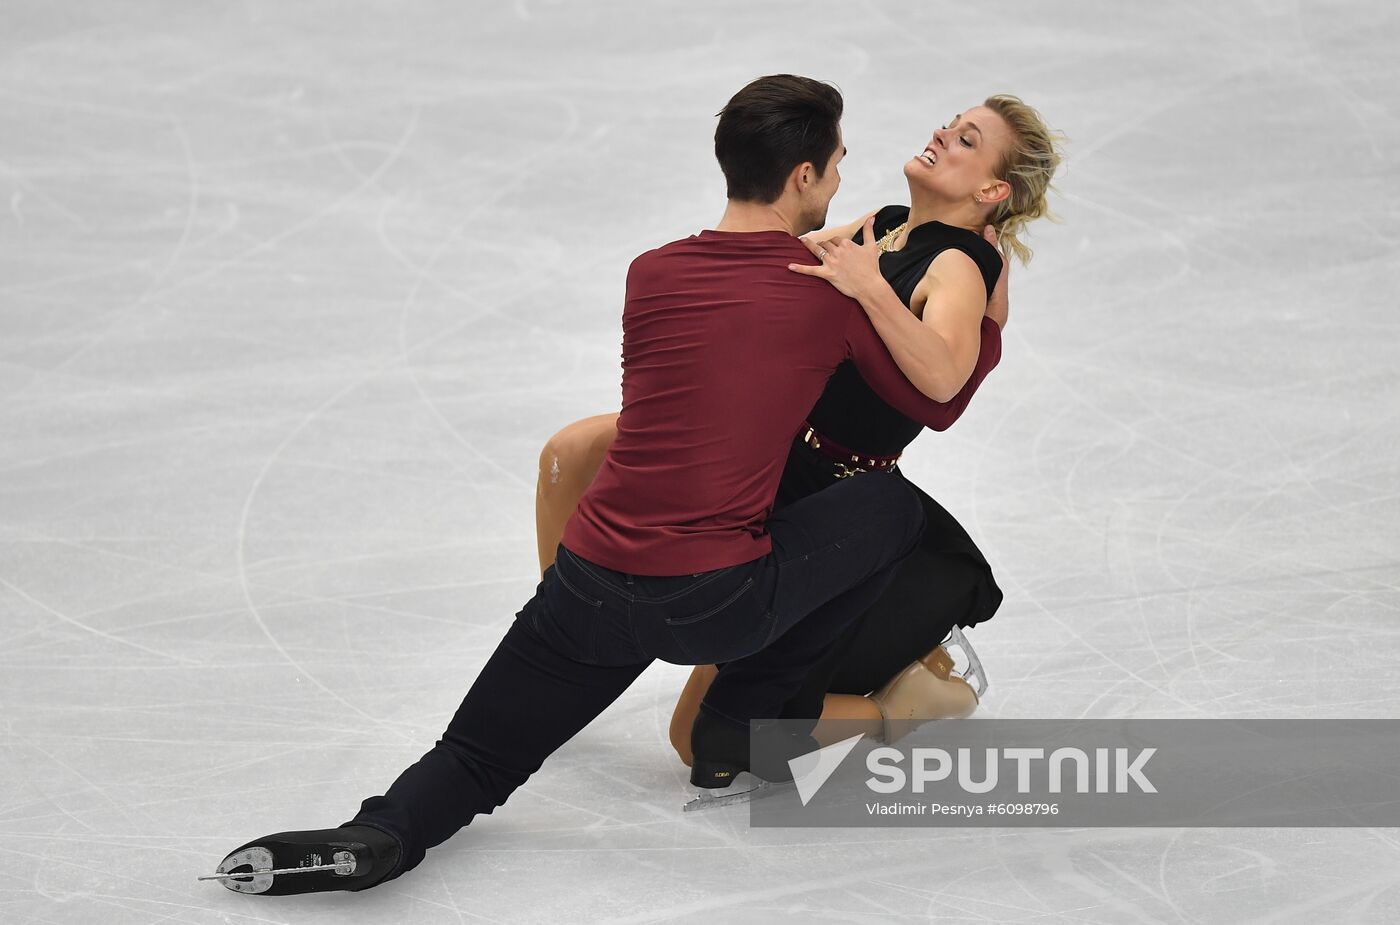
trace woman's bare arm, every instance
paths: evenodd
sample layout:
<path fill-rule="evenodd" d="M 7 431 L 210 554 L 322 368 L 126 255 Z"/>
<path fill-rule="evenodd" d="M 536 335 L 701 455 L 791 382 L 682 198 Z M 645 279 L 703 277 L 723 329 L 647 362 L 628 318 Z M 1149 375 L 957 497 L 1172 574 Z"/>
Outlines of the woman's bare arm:
<path fill-rule="evenodd" d="M 842 293 L 859 301 L 884 345 L 906 378 L 924 395 L 938 402 L 948 402 L 960 392 L 976 364 L 981 338 L 981 318 L 987 311 L 985 286 L 975 262 L 960 250 L 946 250 L 932 261 L 918 289 L 925 297 L 921 319 L 907 309 L 880 273 L 878 250 L 873 239 L 873 220 L 867 218 L 864 231 L 866 243 L 859 245 L 840 239 L 804 242 L 822 263 L 816 266 L 795 264 L 789 266 L 795 272 L 824 278 Z"/>
<path fill-rule="evenodd" d="M 878 286 L 872 284 L 856 297 L 902 372 L 922 393 L 941 402 L 948 402 L 963 388 L 977 360 L 980 343 L 980 319 L 986 311 L 986 288 L 976 263 L 961 251 L 950 249 L 938 255 L 930 264 L 915 294 L 922 297 L 921 318 L 905 306 L 882 277 Z"/>

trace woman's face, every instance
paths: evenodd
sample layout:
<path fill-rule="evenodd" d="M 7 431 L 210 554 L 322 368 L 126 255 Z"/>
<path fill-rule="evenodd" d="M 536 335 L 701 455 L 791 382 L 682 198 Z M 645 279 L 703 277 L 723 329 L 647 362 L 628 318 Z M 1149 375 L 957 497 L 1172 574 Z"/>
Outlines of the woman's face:
<path fill-rule="evenodd" d="M 1013 139 L 1009 128 L 1001 117 L 987 107 L 979 106 L 955 115 L 945 126 L 934 132 L 924 151 L 905 164 L 904 172 L 910 183 L 937 194 L 940 198 L 958 200 L 988 195 L 988 189 L 999 183 L 996 172 L 1002 161 L 1002 154 L 1010 148 Z"/>

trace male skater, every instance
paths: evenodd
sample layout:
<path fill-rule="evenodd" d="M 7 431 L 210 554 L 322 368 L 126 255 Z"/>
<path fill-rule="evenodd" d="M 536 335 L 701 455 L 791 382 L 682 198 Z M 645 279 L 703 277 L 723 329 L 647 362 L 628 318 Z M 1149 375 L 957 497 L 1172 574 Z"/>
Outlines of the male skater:
<path fill-rule="evenodd" d="M 790 443 L 831 373 L 849 356 L 883 399 L 937 431 L 952 424 L 1000 357 L 1000 328 L 983 318 L 979 360 L 961 392 L 945 404 L 926 398 L 903 377 L 858 304 L 824 282 L 787 270 L 813 257 L 796 235 L 821 227 L 839 182 L 841 96 L 833 87 L 807 78 L 783 75 L 758 79 L 733 97 L 719 116 L 715 152 L 727 181 L 728 204 L 718 228 L 644 253 L 629 267 L 623 322 L 623 400 L 616 441 L 565 531 L 558 557 L 484 666 L 439 743 L 340 829 L 273 834 L 237 849 L 219 868 L 231 890 L 272 894 L 365 889 L 403 874 L 475 816 L 500 806 L 556 750 L 613 702 L 655 658 L 683 665 L 723 663 L 693 726 L 693 785 L 720 788 L 748 767 L 748 723 L 757 718 L 819 716 L 821 705 L 788 703 L 826 647 L 876 599 L 924 529 L 922 508 L 900 479 L 872 474 L 846 481 L 774 513 L 771 506 Z M 808 739 L 793 743 L 793 754 L 815 746 Z M 776 768 L 754 770 L 771 779 L 783 774 Z"/>

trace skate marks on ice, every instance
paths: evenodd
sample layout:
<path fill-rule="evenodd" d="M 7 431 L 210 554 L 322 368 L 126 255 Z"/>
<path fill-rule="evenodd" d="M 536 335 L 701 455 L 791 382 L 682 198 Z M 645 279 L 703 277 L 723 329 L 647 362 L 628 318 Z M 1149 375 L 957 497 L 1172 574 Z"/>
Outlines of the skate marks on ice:
<path fill-rule="evenodd" d="M 225 850 L 262 830 L 338 821 L 428 746 L 534 582 L 530 481 L 543 439 L 568 421 L 617 406 L 618 297 L 632 256 L 710 223 L 723 188 L 712 164 L 713 112 L 743 80 L 781 67 L 833 79 L 847 95 L 848 157 L 833 219 L 900 198 L 898 166 L 947 115 L 993 91 L 1018 92 L 1072 136 L 1057 225 L 1034 228 L 1035 262 L 1015 270 L 1005 357 L 957 428 L 919 438 L 901 466 L 969 527 L 1008 595 L 998 618 L 968 634 L 997 685 L 978 710 L 990 716 L 1395 716 L 1400 522 L 1393 241 L 1394 62 L 1392 5 L 1122 8 L 1112 20 L 1066 5 L 1016 6 L 987 31 L 978 5 L 834 7 L 793 29 L 781 9 L 730 3 L 641 5 L 622 23 L 583 3 L 368 11 L 350 19 L 328 4 L 199 8 L 137 0 L 121 5 L 33 5 L 0 40 L 2 299 L 0 333 L 0 919 L 213 924 L 248 919 L 239 896 L 194 883 Z M 685 673 L 656 667 L 500 811 L 441 848 L 413 876 L 361 895 L 258 909 L 258 918 L 320 924 L 359 916 L 385 922 L 730 920 L 1287 921 L 1324 913 L 1345 921 L 1393 921 L 1400 851 L 1388 831 L 1244 832 L 753 831 L 740 808 L 681 814 L 685 774 L 666 745 L 666 722 Z M 966 62 L 997 60 L 995 87 Z"/>

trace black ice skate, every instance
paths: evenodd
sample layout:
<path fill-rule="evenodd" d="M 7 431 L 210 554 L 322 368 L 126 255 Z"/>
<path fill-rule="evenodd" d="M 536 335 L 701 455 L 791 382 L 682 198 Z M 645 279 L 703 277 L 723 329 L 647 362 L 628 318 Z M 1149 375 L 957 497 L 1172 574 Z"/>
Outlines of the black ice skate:
<path fill-rule="evenodd" d="M 349 826 L 338 829 L 279 833 L 249 842 L 228 855 L 218 867 L 215 875 L 197 878 L 201 880 L 219 880 L 228 889 L 244 893 L 282 895 L 332 891 L 358 891 L 377 885 L 389 876 L 397 866 L 400 854 L 399 843 L 386 833 L 366 826 Z"/>
<path fill-rule="evenodd" d="M 770 734 L 778 738 L 771 748 L 763 748 L 764 757 L 756 768 L 751 766 L 750 737 L 748 726 L 711 713 L 702 708 L 697 715 L 692 731 L 692 766 L 690 784 L 699 789 L 696 798 L 682 806 L 686 812 L 744 803 L 792 786 L 793 774 L 787 759 L 815 750 L 818 744 L 809 736 L 793 736 L 772 725 Z"/>

